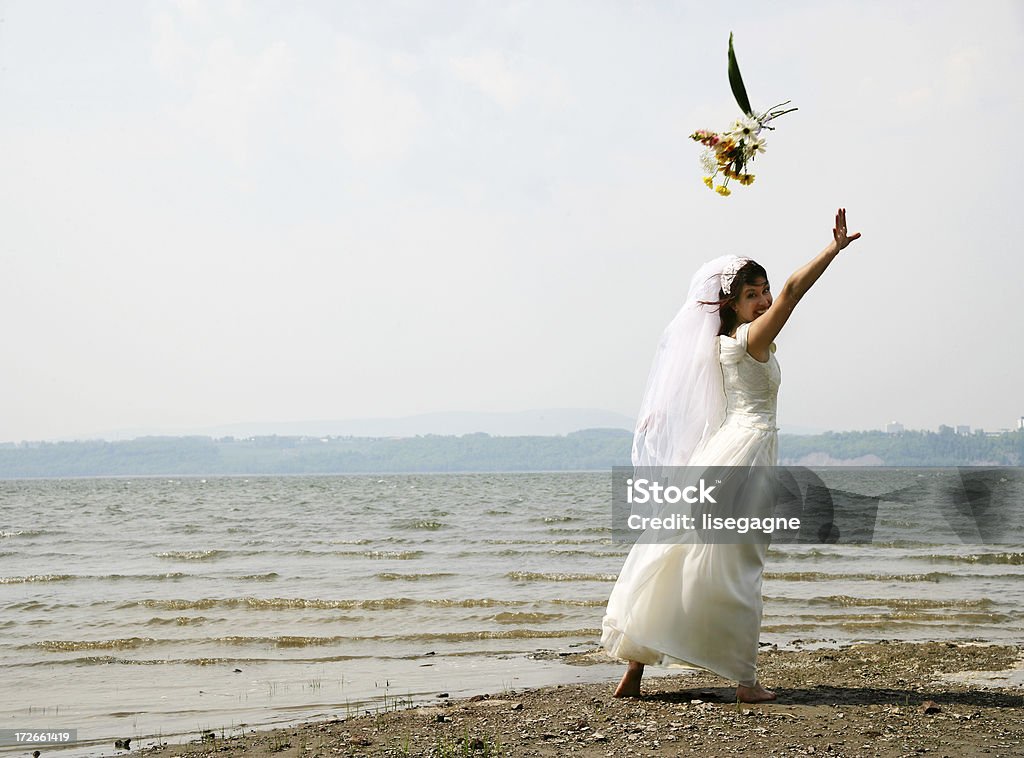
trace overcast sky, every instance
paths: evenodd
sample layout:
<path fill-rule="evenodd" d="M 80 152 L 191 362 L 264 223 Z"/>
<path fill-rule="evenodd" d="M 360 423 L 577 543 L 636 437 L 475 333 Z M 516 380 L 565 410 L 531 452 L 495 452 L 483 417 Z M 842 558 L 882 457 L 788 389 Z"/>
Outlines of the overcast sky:
<path fill-rule="evenodd" d="M 863 232 L 809 293 L 776 343 L 783 374 L 779 415 L 783 424 L 842 430 L 879 428 L 893 418 L 922 429 L 944 423 L 998 429 L 1024 415 L 1022 213 L 1024 2 L 562 2 L 53 2 L 0 0 L 0 312 L 5 365 L 0 375 L 0 440 L 62 438 L 127 427 L 179 428 L 240 422 L 390 416 L 449 410 L 508 411 L 553 407 L 593 407 L 635 415 L 659 335 L 681 304 L 692 271 L 723 252 L 749 255 L 767 267 L 774 287 L 829 242 L 835 208 L 846 206 L 851 229 Z M 756 163 L 756 182 L 721 198 L 702 185 L 694 128 L 724 129 L 739 113 L 726 80 L 726 50 L 730 30 L 754 109 L 790 99 L 800 110 L 779 119 Z"/>

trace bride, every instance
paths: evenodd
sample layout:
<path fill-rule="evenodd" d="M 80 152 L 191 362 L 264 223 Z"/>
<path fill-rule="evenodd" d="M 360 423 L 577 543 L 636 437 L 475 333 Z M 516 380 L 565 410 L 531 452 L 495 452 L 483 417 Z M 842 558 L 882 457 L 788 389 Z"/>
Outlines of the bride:
<path fill-rule="evenodd" d="M 773 300 L 765 269 L 750 259 L 725 255 L 706 264 L 694 275 L 685 304 L 664 333 L 650 373 L 634 437 L 632 457 L 633 466 L 773 466 L 777 464 L 776 398 L 781 376 L 773 342 L 804 295 L 843 249 L 862 235 L 848 234 L 845 209 L 838 209 L 831 243 L 815 258 L 792 274 Z M 762 687 L 756 678 L 756 659 L 762 612 L 761 586 L 767 541 L 732 544 L 687 543 L 649 544 L 640 539 L 630 550 L 610 595 L 602 625 L 601 645 L 610 655 L 629 662 L 614 697 L 639 697 L 644 665 L 679 665 L 704 669 L 737 682 L 736 699 L 750 703 L 775 700 L 775 693 Z"/>

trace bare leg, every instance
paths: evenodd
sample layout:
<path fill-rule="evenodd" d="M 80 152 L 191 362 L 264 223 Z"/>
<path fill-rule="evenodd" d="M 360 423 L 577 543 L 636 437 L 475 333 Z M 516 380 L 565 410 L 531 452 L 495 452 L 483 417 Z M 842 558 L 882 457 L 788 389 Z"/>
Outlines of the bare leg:
<path fill-rule="evenodd" d="M 749 703 L 757 703 L 775 700 L 777 696 L 774 692 L 763 688 L 759 683 L 755 682 L 753 686 L 738 685 L 736 691 L 737 699 L 742 702 Z"/>
<path fill-rule="evenodd" d="M 645 664 L 634 661 L 629 661 L 627 669 L 613 695 L 615 697 L 639 697 L 641 680 Z"/>

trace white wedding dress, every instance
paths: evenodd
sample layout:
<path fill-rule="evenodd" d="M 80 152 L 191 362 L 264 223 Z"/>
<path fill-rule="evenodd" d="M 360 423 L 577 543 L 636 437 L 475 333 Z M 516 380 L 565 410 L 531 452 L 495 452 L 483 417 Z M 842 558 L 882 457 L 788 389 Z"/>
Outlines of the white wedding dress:
<path fill-rule="evenodd" d="M 764 542 L 733 544 L 648 544 L 638 542 L 631 548 L 611 593 L 602 623 L 601 646 L 613 657 L 654 665 L 704 669 L 750 687 L 756 682 L 756 661 L 762 612 L 762 577 L 768 545 Z M 739 327 L 735 338 L 719 336 L 719 351 L 726 397 L 726 414 L 721 427 L 691 455 L 688 466 L 773 466 L 777 464 L 776 400 L 781 377 L 773 343 L 767 364 L 758 361 L 746 352 L 748 323 Z"/>

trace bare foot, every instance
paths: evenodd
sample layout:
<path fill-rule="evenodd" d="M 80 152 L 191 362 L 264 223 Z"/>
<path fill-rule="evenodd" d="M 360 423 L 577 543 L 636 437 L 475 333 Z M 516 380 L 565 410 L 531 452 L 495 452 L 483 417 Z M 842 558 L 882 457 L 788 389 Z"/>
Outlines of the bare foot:
<path fill-rule="evenodd" d="M 640 697 L 640 688 L 641 680 L 644 668 L 644 665 L 630 660 L 629 665 L 612 697 Z"/>
<path fill-rule="evenodd" d="M 756 683 L 751 687 L 741 685 L 736 688 L 736 695 L 738 700 L 745 703 L 757 703 L 775 700 L 777 696 L 775 692 L 763 688 L 760 684 Z"/>

